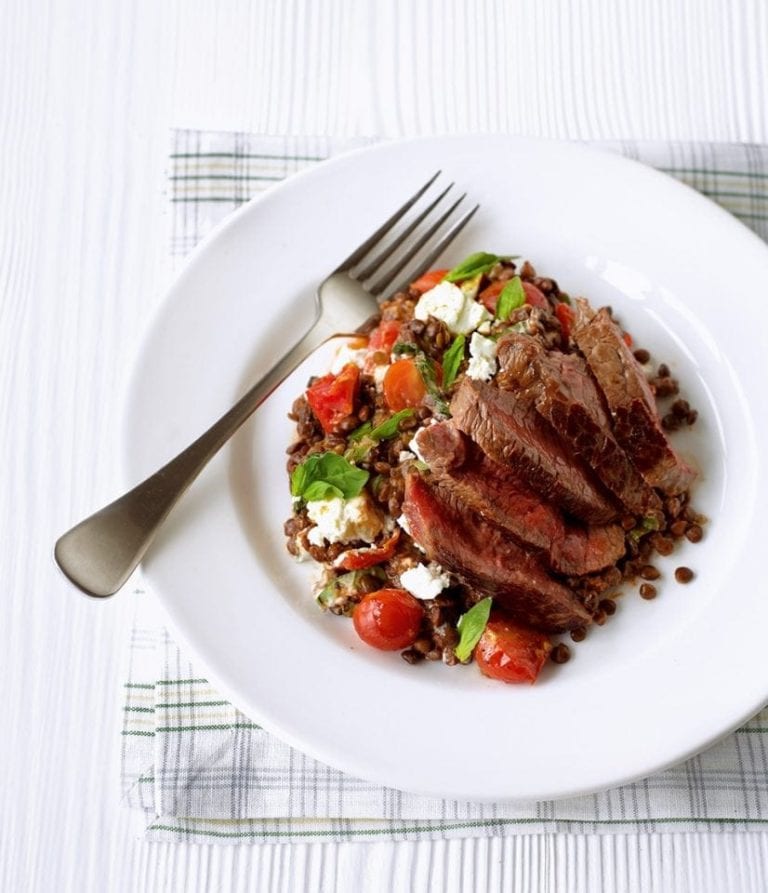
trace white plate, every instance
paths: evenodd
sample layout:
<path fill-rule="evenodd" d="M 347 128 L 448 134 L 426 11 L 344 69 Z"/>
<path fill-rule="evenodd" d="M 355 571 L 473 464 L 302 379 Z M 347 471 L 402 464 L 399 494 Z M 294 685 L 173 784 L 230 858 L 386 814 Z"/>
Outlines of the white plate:
<path fill-rule="evenodd" d="M 768 698 L 764 638 L 768 617 L 762 560 L 766 497 L 765 465 L 757 446 L 768 442 L 765 390 L 768 349 L 763 299 L 768 283 L 768 249 L 726 213 L 683 185 L 633 162 L 573 145 L 500 137 L 462 137 L 388 144 L 338 158 L 284 182 L 234 215 L 194 252 L 151 326 L 139 358 L 128 401 L 125 430 L 126 484 L 137 481 L 186 444 L 236 398 L 306 324 L 314 285 L 439 166 L 483 206 L 446 263 L 479 249 L 524 255 L 567 290 L 613 306 L 638 343 L 669 364 L 700 416 L 694 430 L 677 441 L 702 467 L 694 504 L 712 519 L 701 546 L 684 545 L 664 566 L 659 599 L 650 603 L 628 593 L 608 625 L 592 630 L 567 667 L 547 669 L 535 687 L 509 686 L 483 679 L 476 668 L 410 667 L 396 655 L 376 652 L 357 641 L 351 622 L 318 612 L 310 594 L 306 571 L 285 553 L 282 526 L 290 511 L 283 453 L 293 430 L 285 414 L 311 371 L 325 371 L 328 357 L 318 356 L 289 381 L 219 455 L 179 506 L 144 566 L 148 582 L 166 607 L 181 638 L 203 664 L 212 682 L 265 728 L 314 757 L 358 776 L 408 791 L 465 799 L 554 798 L 592 791 L 647 775 L 699 751 L 755 713 Z M 697 579 L 687 587 L 673 583 L 674 566 L 694 567 Z"/>

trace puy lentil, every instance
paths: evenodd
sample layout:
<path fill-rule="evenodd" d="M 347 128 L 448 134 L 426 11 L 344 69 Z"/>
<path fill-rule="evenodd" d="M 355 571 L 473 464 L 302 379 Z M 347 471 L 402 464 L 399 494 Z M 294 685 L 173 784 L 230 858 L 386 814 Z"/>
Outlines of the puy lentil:
<path fill-rule="evenodd" d="M 583 641 L 586 637 L 587 631 L 585 627 L 578 627 L 570 631 L 570 636 L 572 640 L 576 643 Z"/>
<path fill-rule="evenodd" d="M 561 642 L 554 646 L 550 654 L 550 659 L 557 664 L 564 664 L 571 658 L 571 651 L 567 644 Z"/>
<path fill-rule="evenodd" d="M 685 584 L 691 581 L 694 576 L 694 572 L 690 568 L 683 566 L 676 568 L 674 574 L 675 578 L 678 583 Z"/>
<path fill-rule="evenodd" d="M 642 598 L 648 600 L 654 599 L 657 595 L 657 591 L 656 587 L 649 583 L 645 583 L 640 586 L 639 592 Z"/>
<path fill-rule="evenodd" d="M 686 521 L 682 519 L 673 522 L 670 526 L 670 532 L 676 537 L 682 537 L 685 533 L 688 526 Z"/>
<path fill-rule="evenodd" d="M 401 652 L 401 657 L 409 664 L 413 665 L 423 660 L 423 654 L 419 652 L 412 648 L 411 648 Z"/>
<path fill-rule="evenodd" d="M 693 524 L 686 530 L 685 535 L 689 542 L 694 543 L 700 542 L 703 537 L 703 529 L 697 524 Z"/>
<path fill-rule="evenodd" d="M 652 565 L 644 565 L 640 570 L 640 576 L 645 580 L 657 580 L 660 576 L 660 572 L 657 568 Z"/>
<path fill-rule="evenodd" d="M 650 359 L 650 354 L 648 350 L 640 348 L 634 351 L 634 357 L 642 366 L 648 363 Z"/>
<path fill-rule="evenodd" d="M 606 615 L 611 616 L 615 614 L 617 609 L 616 602 L 612 599 L 604 599 L 599 602 L 599 609 L 603 611 Z"/>

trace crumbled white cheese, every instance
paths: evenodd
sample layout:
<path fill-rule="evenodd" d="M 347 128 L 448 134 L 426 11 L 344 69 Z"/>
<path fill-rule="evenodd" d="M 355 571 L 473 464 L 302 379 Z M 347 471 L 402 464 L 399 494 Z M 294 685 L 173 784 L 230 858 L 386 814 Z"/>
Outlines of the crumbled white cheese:
<path fill-rule="evenodd" d="M 477 380 L 488 381 L 495 373 L 497 369 L 497 346 L 496 342 L 475 332 L 472 336 L 470 342 L 470 358 L 467 370 L 468 377 Z"/>
<path fill-rule="evenodd" d="M 425 321 L 430 315 L 442 321 L 452 331 L 460 316 L 464 307 L 465 296 L 459 287 L 449 282 L 441 282 L 440 284 L 422 294 L 414 309 L 414 318 Z"/>
<path fill-rule="evenodd" d="M 460 287 L 448 282 L 442 282 L 421 296 L 414 310 L 415 319 L 425 320 L 430 316 L 440 319 L 453 334 L 468 334 L 485 322 L 491 319 L 490 314 L 482 305 L 464 293 Z"/>
<path fill-rule="evenodd" d="M 481 304 L 474 300 L 465 298 L 465 305 L 455 326 L 454 333 L 467 335 L 475 330 L 481 324 L 490 320 L 490 315 L 486 308 Z"/>
<path fill-rule="evenodd" d="M 376 364 L 373 369 L 373 377 L 377 387 L 381 387 L 383 383 L 384 378 L 389 367 L 387 364 Z"/>
<path fill-rule="evenodd" d="M 415 454 L 408 450 L 401 450 L 398 455 L 398 461 L 400 464 L 415 458 Z"/>
<path fill-rule="evenodd" d="M 421 430 L 425 430 L 422 428 L 418 429 L 408 445 L 408 448 L 414 455 L 418 460 L 427 464 L 419 448 L 417 440 L 419 434 Z"/>
<path fill-rule="evenodd" d="M 405 515 L 401 513 L 401 514 L 397 519 L 397 524 L 409 535 L 411 535 L 411 531 L 409 526 L 408 521 Z"/>
<path fill-rule="evenodd" d="M 358 349 L 351 348 L 348 342 L 344 342 L 338 349 L 333 360 L 330 368 L 330 372 L 335 375 L 339 374 L 347 364 L 352 363 L 362 369 L 368 352 L 365 347 Z"/>
<path fill-rule="evenodd" d="M 478 326 L 477 331 L 483 335 L 488 335 L 491 330 L 491 320 L 486 320 Z"/>
<path fill-rule="evenodd" d="M 437 564 L 432 562 L 428 565 L 421 563 L 401 574 L 400 579 L 401 586 L 406 589 L 418 599 L 434 599 L 446 588 L 451 585 L 450 576 Z"/>
<path fill-rule="evenodd" d="M 347 542 L 362 540 L 369 543 L 374 541 L 383 528 L 382 518 L 367 494 L 363 493 L 351 499 L 334 498 L 323 500 L 311 501 L 307 503 L 307 513 L 310 519 L 316 525 L 308 532 L 308 539 L 311 544 L 321 546 L 326 542 L 330 543 Z"/>

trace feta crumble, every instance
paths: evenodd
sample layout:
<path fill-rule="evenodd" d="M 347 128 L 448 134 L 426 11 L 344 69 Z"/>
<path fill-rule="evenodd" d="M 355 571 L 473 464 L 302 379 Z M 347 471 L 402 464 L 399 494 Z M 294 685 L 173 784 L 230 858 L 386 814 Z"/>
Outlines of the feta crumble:
<path fill-rule="evenodd" d="M 311 501 L 307 503 L 307 515 L 315 525 L 306 536 L 311 544 L 321 546 L 325 543 L 344 543 L 359 540 L 372 543 L 383 529 L 382 518 L 368 496 L 364 493 L 351 499 L 334 498 L 323 500 Z"/>
<path fill-rule="evenodd" d="M 335 355 L 330 368 L 330 373 L 336 375 L 340 373 L 347 364 L 352 363 L 362 369 L 364 364 L 367 353 L 367 348 L 353 349 L 348 343 L 344 343 L 338 349 Z"/>
<path fill-rule="evenodd" d="M 432 562 L 428 565 L 420 563 L 400 575 L 400 585 L 417 598 L 423 600 L 436 598 L 444 589 L 451 585 L 450 575 L 436 563 Z"/>
<path fill-rule="evenodd" d="M 485 307 L 465 294 L 462 289 L 452 283 L 442 282 L 422 295 L 416 305 L 414 311 L 414 318 L 425 321 L 430 315 L 442 321 L 452 334 L 468 334 L 492 318 Z"/>
<path fill-rule="evenodd" d="M 467 370 L 468 377 L 477 380 L 488 381 L 497 372 L 497 346 L 495 341 L 475 332 L 472 336 L 470 342 L 470 358 Z"/>
<path fill-rule="evenodd" d="M 398 462 L 403 463 L 412 459 L 416 458 L 414 453 L 408 450 L 401 450 L 398 455 Z"/>

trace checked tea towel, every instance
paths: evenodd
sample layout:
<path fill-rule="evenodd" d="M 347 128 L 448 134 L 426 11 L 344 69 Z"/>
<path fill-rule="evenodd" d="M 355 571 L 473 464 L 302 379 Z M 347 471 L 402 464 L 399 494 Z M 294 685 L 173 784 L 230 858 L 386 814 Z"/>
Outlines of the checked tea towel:
<path fill-rule="evenodd" d="M 609 832 L 663 830 L 742 830 L 768 826 L 768 709 L 704 754 L 651 778 L 595 795 L 531 804 L 485 804 L 435 800 L 387 789 L 349 776 L 321 764 L 273 738 L 230 705 L 207 683 L 204 672 L 192 664 L 166 632 L 160 609 L 149 594 L 137 593 L 137 613 L 129 648 L 122 734 L 122 775 L 124 803 L 140 811 L 144 836 L 150 840 L 247 843 L 328 840 L 410 839 L 500 835 L 521 832 Z M 173 258 L 182 258 L 219 220 L 259 191 L 300 169 L 364 141 L 341 141 L 328 138 L 284 138 L 180 130 L 174 136 L 169 175 Z M 768 146 L 617 143 L 600 145 L 665 170 L 712 198 L 768 240 Z"/>

